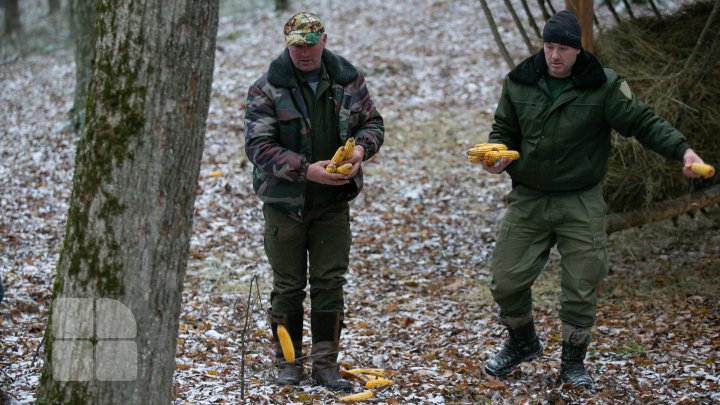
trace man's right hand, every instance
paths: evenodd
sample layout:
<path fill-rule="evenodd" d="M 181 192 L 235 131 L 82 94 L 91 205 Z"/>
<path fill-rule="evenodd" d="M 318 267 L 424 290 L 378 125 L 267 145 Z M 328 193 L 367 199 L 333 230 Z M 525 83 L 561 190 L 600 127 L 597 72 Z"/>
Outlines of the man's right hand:
<path fill-rule="evenodd" d="M 312 181 L 317 183 L 335 186 L 339 186 L 350 183 L 350 181 L 345 175 L 337 173 L 328 173 L 325 168 L 332 161 L 328 160 L 314 162 L 308 166 L 305 177 L 308 181 Z"/>

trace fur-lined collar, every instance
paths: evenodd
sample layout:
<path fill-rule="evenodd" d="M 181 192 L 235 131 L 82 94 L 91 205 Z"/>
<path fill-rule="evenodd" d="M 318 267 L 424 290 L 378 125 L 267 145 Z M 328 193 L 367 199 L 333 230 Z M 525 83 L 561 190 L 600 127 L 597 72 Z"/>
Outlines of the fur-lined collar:
<path fill-rule="evenodd" d="M 578 88 L 588 88 L 598 86 L 607 81 L 607 79 L 602 66 L 595 56 L 583 49 L 578 56 L 572 70 L 571 74 L 573 85 Z M 509 73 L 509 78 L 515 81 L 525 84 L 535 84 L 547 73 L 547 66 L 543 50 L 534 55 L 527 58 Z"/>
<path fill-rule="evenodd" d="M 331 52 L 325 48 L 322 55 L 322 59 L 326 69 L 331 79 L 343 86 L 355 80 L 358 75 L 357 69 L 349 62 L 344 58 Z M 268 82 L 274 86 L 290 88 L 297 86 L 293 65 L 287 47 L 283 53 L 271 62 L 268 72 Z"/>

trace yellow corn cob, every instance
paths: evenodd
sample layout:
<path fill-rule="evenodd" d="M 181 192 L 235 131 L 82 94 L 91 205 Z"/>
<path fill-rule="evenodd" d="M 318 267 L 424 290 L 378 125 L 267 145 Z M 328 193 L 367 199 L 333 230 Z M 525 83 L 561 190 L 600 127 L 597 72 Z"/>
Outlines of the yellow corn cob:
<path fill-rule="evenodd" d="M 355 140 L 351 137 L 352 138 L 348 138 L 345 145 L 344 158 L 343 160 L 347 160 L 351 159 L 354 153 L 355 144 Z"/>
<path fill-rule="evenodd" d="M 347 379 L 353 379 L 361 383 L 362 386 L 365 386 L 369 380 L 368 380 L 367 376 L 357 373 L 352 373 L 341 368 L 338 373 L 343 377 Z"/>
<path fill-rule="evenodd" d="M 468 155 L 467 158 L 468 162 L 473 163 L 481 163 L 484 157 L 484 155 Z"/>
<path fill-rule="evenodd" d="M 331 159 L 332 163 L 333 163 L 337 164 L 343 161 L 345 156 L 345 148 L 346 147 L 342 146 L 337 149 L 335 153 Z"/>
<path fill-rule="evenodd" d="M 366 391 L 359 393 L 345 396 L 340 398 L 340 401 L 345 402 L 357 402 L 366 400 L 372 398 L 374 395 L 372 391 Z"/>
<path fill-rule="evenodd" d="M 711 165 L 695 162 L 691 164 L 690 169 L 692 172 L 701 176 L 704 178 L 709 178 L 714 176 L 715 172 L 715 168 Z"/>
<path fill-rule="evenodd" d="M 506 150 L 504 151 L 499 151 L 498 153 L 498 157 L 500 158 L 504 158 L 512 160 L 516 160 L 520 158 L 519 152 L 512 150 Z"/>
<path fill-rule="evenodd" d="M 488 150 L 496 150 L 500 151 L 503 150 L 507 150 L 507 146 L 505 144 L 495 143 L 482 143 L 474 145 L 472 149 L 476 149 L 477 148 L 482 149 L 484 148 Z"/>
<path fill-rule="evenodd" d="M 338 167 L 337 166 L 336 173 L 337 173 L 345 175 L 349 174 L 352 169 L 352 164 L 350 163 L 346 163 L 342 165 Z"/>
<path fill-rule="evenodd" d="M 286 361 L 291 362 L 295 360 L 295 356 L 294 347 L 292 341 L 286 328 L 282 325 L 277 325 L 277 333 L 282 351 L 284 357 Z"/>
<path fill-rule="evenodd" d="M 486 153 L 485 154 L 483 159 L 488 165 L 492 165 L 498 160 L 499 156 L 499 152 L 497 151 L 490 151 Z"/>
<path fill-rule="evenodd" d="M 325 169 L 327 173 L 334 173 L 337 171 L 337 167 L 335 163 L 331 163 L 327 165 Z"/>
<path fill-rule="evenodd" d="M 347 371 L 354 374 L 366 374 L 373 375 L 379 377 L 384 377 L 385 373 L 383 369 L 375 368 L 361 368 L 357 369 L 352 369 Z"/>
<path fill-rule="evenodd" d="M 395 384 L 391 380 L 383 378 L 379 378 L 377 379 L 368 381 L 365 386 L 366 388 L 371 389 L 381 386 L 391 385 Z"/>

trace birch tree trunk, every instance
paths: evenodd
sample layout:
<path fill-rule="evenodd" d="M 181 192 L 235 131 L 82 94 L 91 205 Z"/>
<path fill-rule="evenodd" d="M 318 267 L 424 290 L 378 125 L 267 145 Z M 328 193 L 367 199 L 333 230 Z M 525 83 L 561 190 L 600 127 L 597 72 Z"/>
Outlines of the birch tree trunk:
<path fill-rule="evenodd" d="M 50 317 L 45 336 L 45 362 L 37 394 L 37 403 L 130 404 L 170 404 L 182 289 L 191 234 L 194 202 L 210 98 L 218 17 L 218 0 L 206 1 L 184 0 L 97 0 L 96 55 L 87 96 L 86 120 L 78 146 L 63 249 L 54 285 Z"/>

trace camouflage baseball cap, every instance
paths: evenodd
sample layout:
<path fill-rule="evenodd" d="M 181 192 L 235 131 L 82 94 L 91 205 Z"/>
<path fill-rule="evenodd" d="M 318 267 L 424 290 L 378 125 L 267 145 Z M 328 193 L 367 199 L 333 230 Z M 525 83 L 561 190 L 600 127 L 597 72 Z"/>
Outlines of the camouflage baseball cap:
<path fill-rule="evenodd" d="M 318 15 L 305 11 L 296 14 L 289 18 L 284 27 L 285 38 L 287 45 L 301 45 L 308 44 L 312 45 L 320 42 L 324 30 L 324 26 Z"/>

